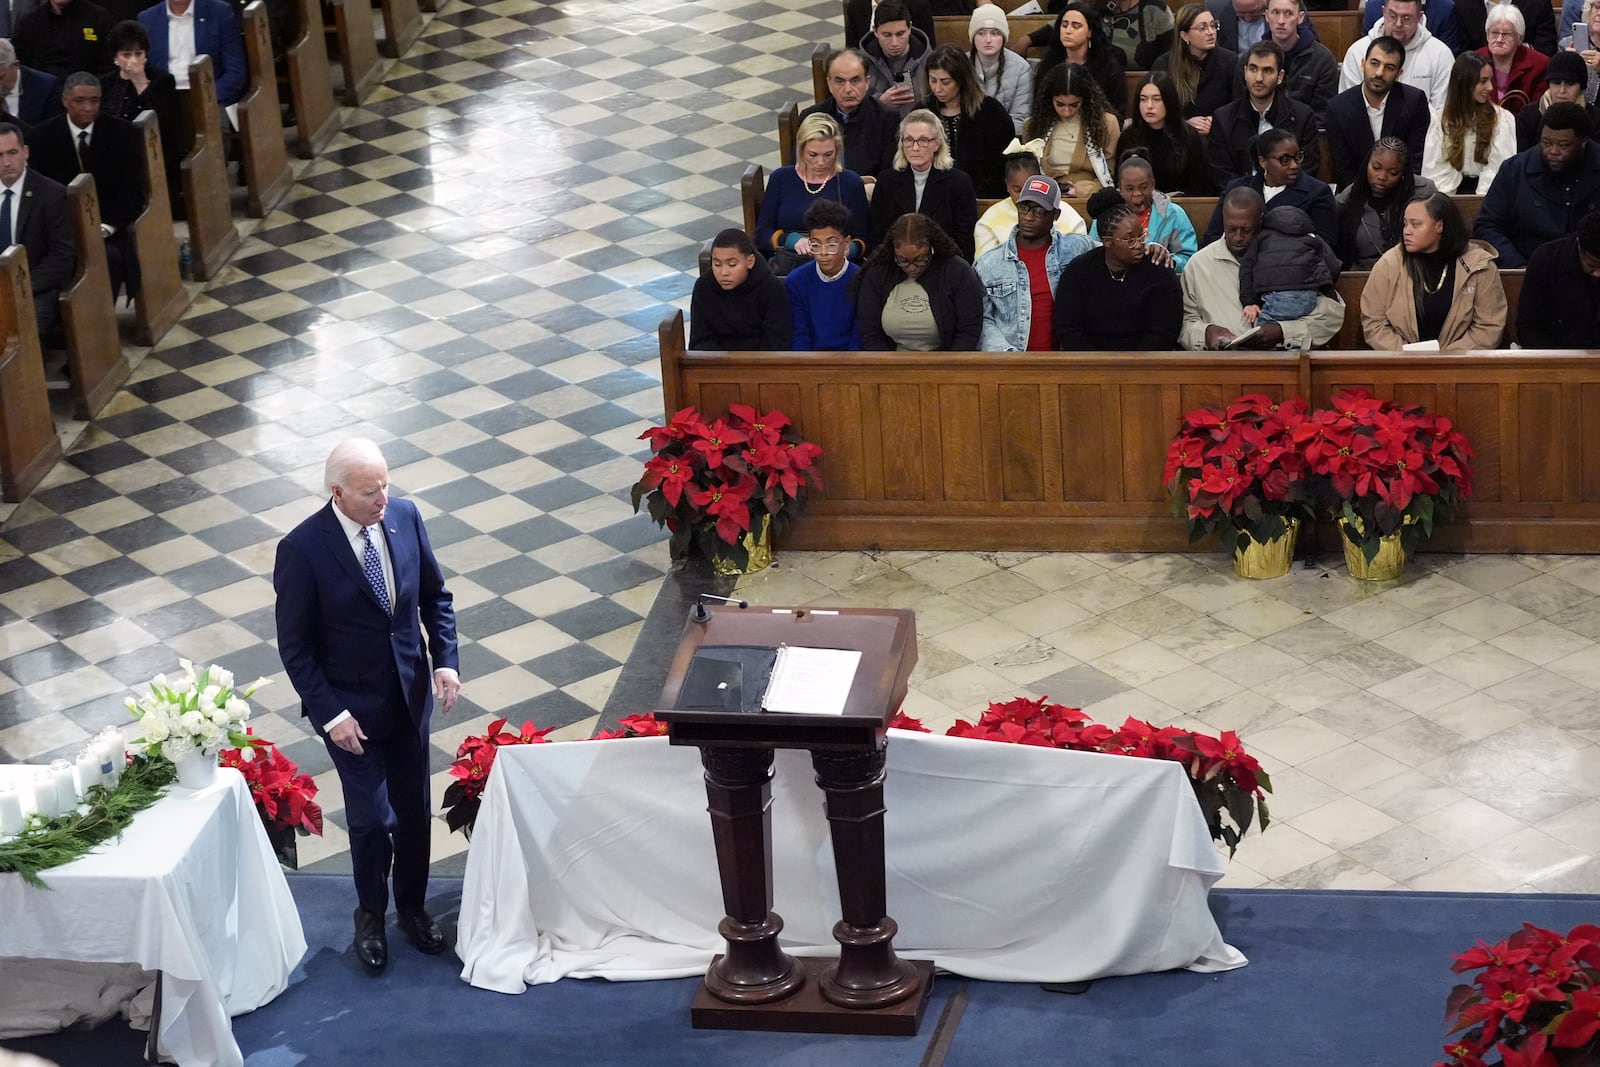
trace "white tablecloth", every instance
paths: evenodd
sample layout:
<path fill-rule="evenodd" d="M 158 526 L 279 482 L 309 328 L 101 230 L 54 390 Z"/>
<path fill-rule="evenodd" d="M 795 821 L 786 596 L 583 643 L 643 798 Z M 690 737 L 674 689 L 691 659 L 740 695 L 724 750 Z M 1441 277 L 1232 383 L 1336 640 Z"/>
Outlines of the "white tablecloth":
<path fill-rule="evenodd" d="M 121 838 L 72 863 L 43 872 L 48 890 L 31 889 L 15 874 L 0 875 L 0 981 L 11 993 L 26 992 L 29 971 L 52 972 L 44 960 L 128 964 L 162 972 L 162 1010 L 158 1030 L 161 1046 L 177 1064 L 240 1067 L 244 1060 L 228 1020 L 266 1004 L 287 987 L 289 974 L 307 948 L 296 907 L 240 773 L 223 767 L 214 786 L 195 791 L 174 785 L 166 796 L 134 819 Z M 7 996 L 8 1010 L 27 1018 L 23 997 Z M 58 999 L 58 989 L 44 986 L 40 994 Z"/>
<path fill-rule="evenodd" d="M 1242 967 L 1246 958 L 1224 942 L 1207 905 L 1207 891 L 1224 871 L 1181 767 L 1171 762 L 1060 751 L 892 730 L 888 747 L 886 855 L 889 912 L 900 925 L 895 947 L 904 958 L 930 959 L 947 971 L 981 980 L 1070 981 L 1185 967 L 1205 971 Z M 670 746 L 665 737 L 502 748 L 489 780 L 468 855 L 457 941 L 465 981 L 507 994 L 565 977 L 652 979 L 702 974 L 722 945 L 715 930 L 723 912 L 698 750 Z M 783 945 L 797 955 L 837 955 L 831 932 L 839 907 L 830 839 L 807 753 L 780 750 L 773 784 L 774 908 L 784 919 Z"/>

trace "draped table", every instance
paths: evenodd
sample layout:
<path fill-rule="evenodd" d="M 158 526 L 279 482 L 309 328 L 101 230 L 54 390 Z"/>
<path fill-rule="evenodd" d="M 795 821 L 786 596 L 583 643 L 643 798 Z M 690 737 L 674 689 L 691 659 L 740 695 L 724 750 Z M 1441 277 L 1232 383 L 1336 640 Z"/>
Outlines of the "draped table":
<path fill-rule="evenodd" d="M 97 990 L 107 985 L 86 964 L 129 964 L 160 973 L 160 1017 L 154 1024 L 163 1052 L 182 1067 L 241 1067 L 243 1060 L 228 1019 L 267 1004 L 287 987 L 291 971 L 307 949 L 297 909 L 241 774 L 220 767 L 215 784 L 196 791 L 173 785 L 167 795 L 135 817 L 122 835 L 74 862 L 41 872 L 48 889 L 29 888 L 16 873 L 0 877 L 0 1037 L 52 1030 L 75 1011 L 62 998 L 83 997 L 82 1010 L 92 1013 Z M 0 767 L 0 778 L 29 781 L 34 767 Z"/>
<path fill-rule="evenodd" d="M 896 952 L 968 978 L 1061 983 L 1179 968 L 1216 972 L 1245 965 L 1246 957 L 1224 942 L 1207 905 L 1207 893 L 1224 871 L 1182 767 L 1176 762 L 1073 752 L 891 730 L 887 747 L 886 850 L 888 901 L 898 925 Z M 463 978 L 474 986 L 509 993 L 566 977 L 650 979 L 702 975 L 722 945 L 716 929 L 723 911 L 698 751 L 655 737 L 500 748 L 469 848 L 457 931 Z M 772 787 L 773 907 L 784 919 L 783 948 L 796 955 L 834 955 L 839 902 L 827 825 L 806 752 L 779 750 Z"/>

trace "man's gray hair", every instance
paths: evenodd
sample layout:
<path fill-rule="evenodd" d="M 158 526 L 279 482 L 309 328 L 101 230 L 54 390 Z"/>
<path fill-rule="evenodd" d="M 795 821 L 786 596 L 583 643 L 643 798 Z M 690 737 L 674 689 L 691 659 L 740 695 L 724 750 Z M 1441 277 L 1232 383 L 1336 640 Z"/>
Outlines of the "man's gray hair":
<path fill-rule="evenodd" d="M 8 68 L 17 64 L 18 60 L 14 47 L 9 40 L 0 37 L 0 68 Z"/>
<path fill-rule="evenodd" d="M 326 460 L 324 480 L 325 490 L 331 495 L 334 485 L 347 486 L 349 478 L 354 469 L 360 466 L 373 464 L 387 466 L 379 447 L 368 438 L 349 438 L 336 445 Z"/>
<path fill-rule="evenodd" d="M 89 86 L 100 89 L 100 81 L 95 75 L 82 71 L 69 74 L 64 80 L 62 92 L 63 99 L 74 89 L 81 86 Z"/>

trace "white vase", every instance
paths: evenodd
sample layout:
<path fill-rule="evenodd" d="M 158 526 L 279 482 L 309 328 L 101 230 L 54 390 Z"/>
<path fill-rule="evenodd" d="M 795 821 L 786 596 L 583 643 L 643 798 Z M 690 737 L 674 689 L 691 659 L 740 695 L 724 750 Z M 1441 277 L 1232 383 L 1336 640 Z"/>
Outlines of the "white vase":
<path fill-rule="evenodd" d="M 206 754 L 199 749 L 195 749 L 173 761 L 177 774 L 177 784 L 186 788 L 199 790 L 210 786 L 216 782 L 218 764 L 215 756 Z"/>

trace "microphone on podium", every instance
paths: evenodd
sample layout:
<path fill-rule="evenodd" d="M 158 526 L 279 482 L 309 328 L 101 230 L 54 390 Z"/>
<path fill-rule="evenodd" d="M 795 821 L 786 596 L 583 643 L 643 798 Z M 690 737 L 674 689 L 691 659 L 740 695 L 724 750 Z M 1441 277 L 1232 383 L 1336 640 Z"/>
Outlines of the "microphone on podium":
<path fill-rule="evenodd" d="M 704 601 L 709 599 L 736 605 L 740 610 L 749 608 L 749 601 L 703 593 L 698 596 L 691 615 L 693 621 L 703 623 L 709 621 L 710 614 L 705 605 Z"/>

